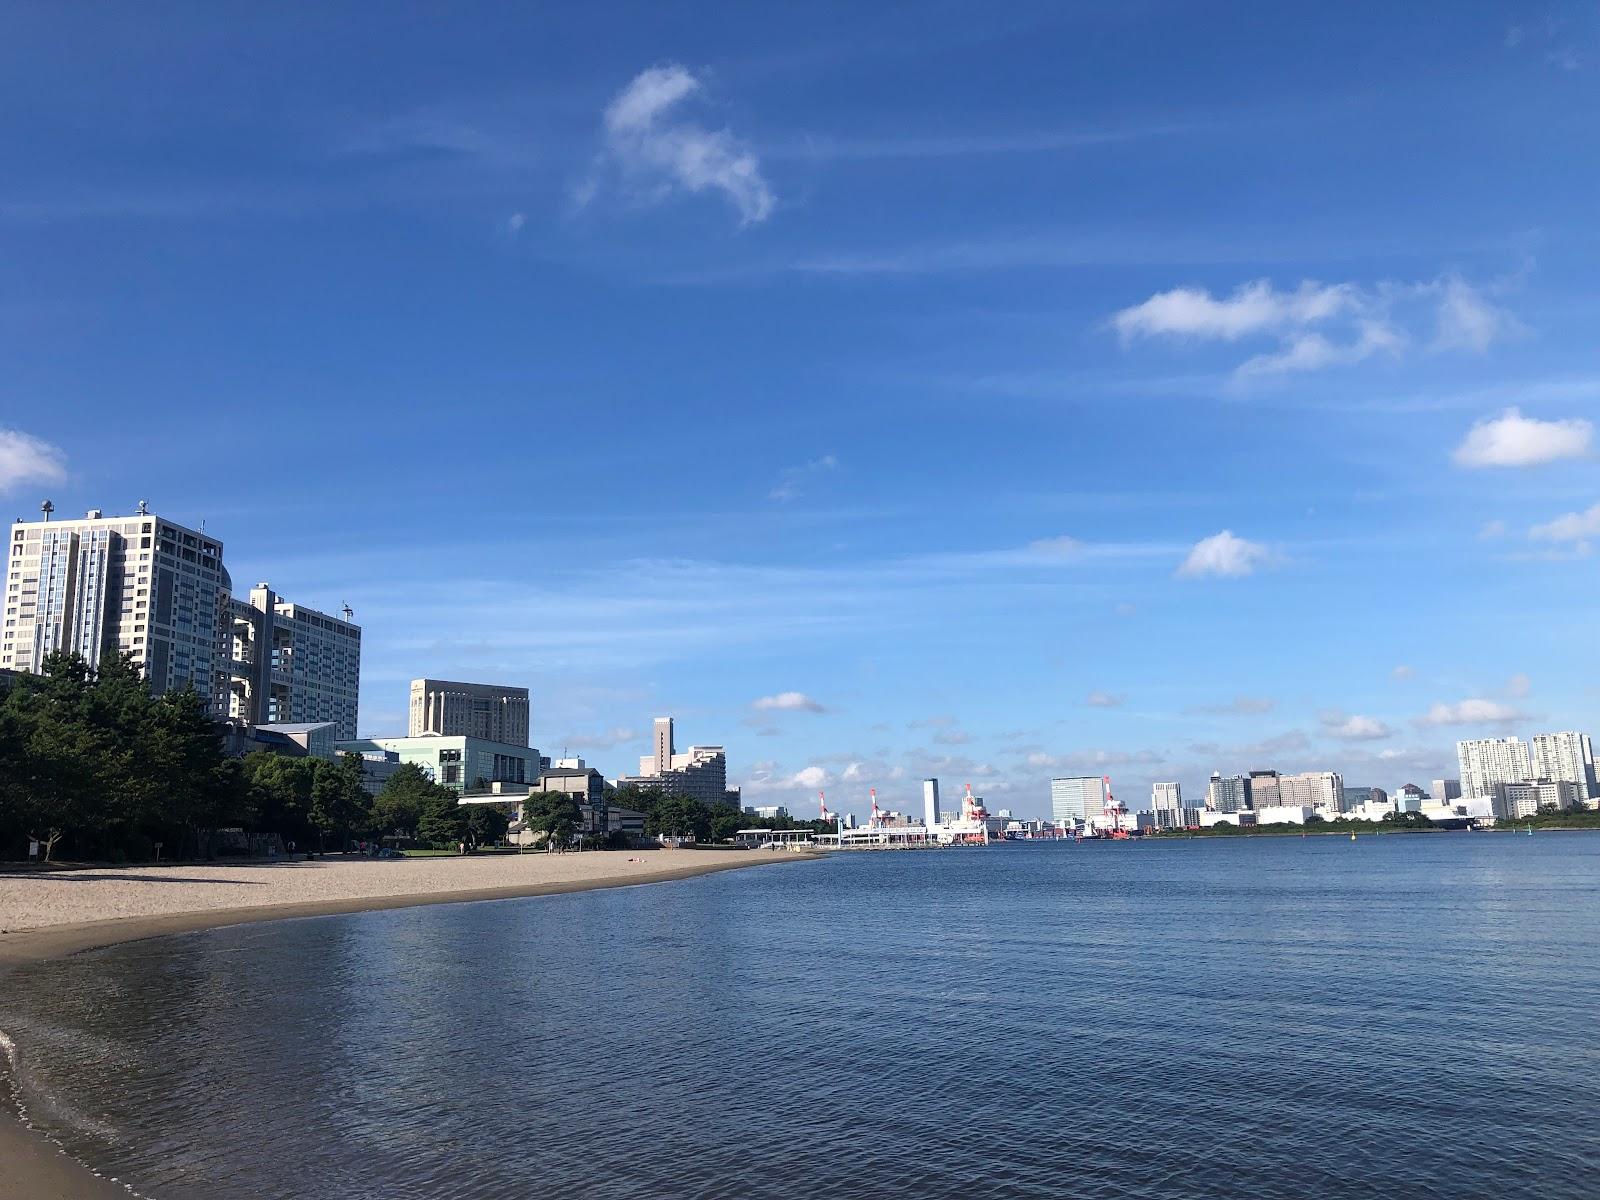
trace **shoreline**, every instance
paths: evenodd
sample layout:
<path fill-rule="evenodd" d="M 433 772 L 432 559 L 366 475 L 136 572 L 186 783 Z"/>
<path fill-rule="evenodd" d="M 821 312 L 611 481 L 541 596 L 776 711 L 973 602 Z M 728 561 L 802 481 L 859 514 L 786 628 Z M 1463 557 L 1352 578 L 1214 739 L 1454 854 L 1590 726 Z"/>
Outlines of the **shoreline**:
<path fill-rule="evenodd" d="M 825 857 L 817 852 L 705 851 L 734 861 L 698 861 L 670 866 L 675 851 L 656 851 L 638 872 L 483 887 L 353 896 L 114 917 L 46 925 L 0 933 L 0 983 L 8 971 L 31 962 L 68 957 L 113 945 L 228 926 L 443 904 L 505 900 L 662 883 L 725 871 L 778 863 L 812 861 Z M 47 1133 L 26 1123 L 19 1109 L 9 1062 L 0 1062 L 0 1154 L 13 1195 L 30 1200 L 89 1200 L 136 1195 L 129 1186 L 102 1175 L 65 1152 Z M 0 1058 L 6 1054 L 4 1038 L 0 1030 Z M 597 853 L 622 856 L 621 850 Z"/>

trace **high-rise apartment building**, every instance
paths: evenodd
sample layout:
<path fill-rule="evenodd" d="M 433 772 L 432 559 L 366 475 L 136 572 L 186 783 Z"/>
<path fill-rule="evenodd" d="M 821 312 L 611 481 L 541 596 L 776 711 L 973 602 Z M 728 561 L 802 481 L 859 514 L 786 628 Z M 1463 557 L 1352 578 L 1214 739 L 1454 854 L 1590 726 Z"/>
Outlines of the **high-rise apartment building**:
<path fill-rule="evenodd" d="M 1592 741 L 1588 735 L 1573 731 L 1556 733 L 1536 734 L 1532 740 L 1532 757 L 1533 779 L 1555 782 L 1570 782 L 1578 786 L 1582 799 L 1600 798 L 1600 788 L 1597 783 Z"/>
<path fill-rule="evenodd" d="M 1177 782 L 1155 782 L 1152 786 L 1152 811 L 1162 811 L 1181 810 L 1182 806 L 1181 785 Z"/>
<path fill-rule="evenodd" d="M 1085 821 L 1103 816 L 1109 797 L 1108 781 L 1101 776 L 1052 778 L 1051 783 L 1052 818 L 1056 821 Z"/>
<path fill-rule="evenodd" d="M 250 725 L 294 723 L 333 722 L 337 741 L 356 739 L 360 675 L 361 631 L 346 608 L 342 619 L 287 601 L 262 582 L 253 587 L 247 600 L 231 600 L 231 659 L 227 716 Z"/>
<path fill-rule="evenodd" d="M 922 786 L 924 806 L 924 824 L 927 829 L 933 829 L 939 822 L 939 781 L 935 778 L 924 779 Z"/>
<path fill-rule="evenodd" d="M 107 653 L 130 653 L 155 693 L 192 686 L 215 716 L 226 715 L 230 657 L 231 582 L 222 562 L 222 543 L 204 532 L 190 529 L 149 513 L 143 503 L 133 516 L 107 517 L 95 509 L 79 520 L 52 521 L 53 507 L 45 501 L 42 521 L 13 524 L 7 552 L 3 624 L 0 628 L 0 668 L 37 673 L 53 650 L 75 652 L 95 664 Z"/>
<path fill-rule="evenodd" d="M 411 682 L 409 725 L 409 736 L 416 737 L 431 734 L 446 736 L 468 736 L 508 745 L 525 746 L 529 744 L 529 694 L 526 688 L 416 678 Z"/>
<path fill-rule="evenodd" d="M 707 804 L 726 804 L 738 809 L 742 806 L 740 789 L 727 787 L 725 749 L 720 746 L 690 747 L 684 754 L 675 751 L 673 719 L 669 717 L 657 717 L 654 722 L 654 742 L 651 755 L 640 757 L 639 775 L 630 777 L 626 776 L 617 779 L 617 785 L 657 789 L 698 800 Z"/>
<path fill-rule="evenodd" d="M 1533 776 L 1528 745 L 1515 736 L 1459 741 L 1457 747 L 1460 779 L 1464 796 L 1475 798 L 1495 795 L 1495 785 L 1528 782 Z"/>
<path fill-rule="evenodd" d="M 1248 809 L 1250 805 L 1249 778 L 1242 776 L 1223 776 L 1217 772 L 1213 772 L 1207 789 L 1206 808 L 1221 813 L 1234 813 Z"/>
<path fill-rule="evenodd" d="M 1344 811 L 1344 786 L 1342 777 L 1339 773 L 1323 771 L 1280 776 L 1277 780 L 1280 805 L 1301 806 L 1337 813 Z"/>

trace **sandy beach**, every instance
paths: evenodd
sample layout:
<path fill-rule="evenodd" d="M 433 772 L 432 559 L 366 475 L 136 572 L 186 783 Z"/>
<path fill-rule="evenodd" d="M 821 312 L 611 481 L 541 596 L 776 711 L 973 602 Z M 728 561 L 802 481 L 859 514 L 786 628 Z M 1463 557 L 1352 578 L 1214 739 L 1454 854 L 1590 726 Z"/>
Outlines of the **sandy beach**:
<path fill-rule="evenodd" d="M 714 850 L 650 850 L 577 854 L 423 858 L 394 861 L 328 859 L 258 864 L 105 868 L 43 873 L 0 874 L 0 988 L 6 971 L 17 964 L 160 935 L 249 922 L 464 901 L 501 899 L 661 882 L 747 866 L 807 860 L 817 855 L 766 851 Z M 94 1175 L 16 1119 L 4 1072 L 0 1072 L 0 1194 L 20 1200 L 76 1200 L 129 1195 L 121 1184 Z"/>

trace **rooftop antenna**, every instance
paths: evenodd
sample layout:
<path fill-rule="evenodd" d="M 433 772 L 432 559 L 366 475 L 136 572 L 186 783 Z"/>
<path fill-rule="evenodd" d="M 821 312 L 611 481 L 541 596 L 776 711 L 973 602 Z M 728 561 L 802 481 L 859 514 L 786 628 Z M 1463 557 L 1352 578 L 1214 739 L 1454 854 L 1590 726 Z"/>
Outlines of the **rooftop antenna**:
<path fill-rule="evenodd" d="M 43 521 L 48 522 L 52 513 L 56 510 L 51 500 L 45 498 L 40 507 Z"/>
<path fill-rule="evenodd" d="M 149 515 L 148 500 L 144 499 L 140 499 L 137 504 L 137 515 L 141 516 L 145 516 Z"/>
<path fill-rule="evenodd" d="M 342 613 L 345 620 L 349 622 L 353 619 L 354 611 L 346 602 L 342 609 Z"/>

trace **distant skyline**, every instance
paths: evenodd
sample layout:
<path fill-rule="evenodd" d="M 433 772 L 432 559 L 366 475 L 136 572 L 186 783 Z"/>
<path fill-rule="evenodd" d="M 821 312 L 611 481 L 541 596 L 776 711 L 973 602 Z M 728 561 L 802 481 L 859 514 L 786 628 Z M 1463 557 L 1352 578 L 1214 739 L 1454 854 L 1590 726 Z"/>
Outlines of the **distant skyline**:
<path fill-rule="evenodd" d="M 1198 796 L 1210 771 L 1337 769 L 1353 787 L 1453 777 L 1458 738 L 1600 727 L 1594 609 L 1600 581 L 1600 360 L 1595 352 L 1600 12 L 1593 4 L 1204 5 L 1141 0 L 1123 4 L 704 6 L 461 5 L 379 21 L 366 6 L 78 11 L 14 5 L 0 47 L 0 502 L 30 521 L 47 495 L 63 515 L 151 509 L 221 538 L 237 590 L 257 581 L 329 613 L 349 602 L 364 630 L 362 734 L 404 733 L 413 677 L 528 686 L 534 745 L 623 774 L 650 745 L 650 718 L 673 714 L 681 743 L 722 744 L 748 803 L 864 812 L 870 785 L 886 806 L 917 812 L 924 775 L 1029 816 L 1048 814 L 1052 775 L 1104 774 L 1130 803 L 1165 779 Z"/>

